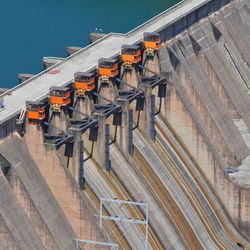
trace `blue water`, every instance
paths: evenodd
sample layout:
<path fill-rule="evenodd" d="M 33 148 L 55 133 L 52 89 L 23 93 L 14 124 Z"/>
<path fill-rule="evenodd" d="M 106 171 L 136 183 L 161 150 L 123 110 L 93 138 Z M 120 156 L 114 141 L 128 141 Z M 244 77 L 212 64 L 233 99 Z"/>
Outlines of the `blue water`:
<path fill-rule="evenodd" d="M 127 32 L 132 29 L 180 1 L 181 0 L 156 0 L 152 1 L 146 0 L 128 0 L 126 1 L 112 0 L 10 0 L 1 2 L 0 15 L 0 46 L 1 50 L 0 71 L 0 88 L 7 88 L 12 87 L 18 84 L 17 73 L 31 73 L 36 74 L 43 70 L 42 61 L 42 56 L 49 56 L 66 57 L 66 46 L 86 46 L 89 42 L 89 33 L 94 32 L 96 28 L 101 28 L 104 33 L 115 32 Z"/>

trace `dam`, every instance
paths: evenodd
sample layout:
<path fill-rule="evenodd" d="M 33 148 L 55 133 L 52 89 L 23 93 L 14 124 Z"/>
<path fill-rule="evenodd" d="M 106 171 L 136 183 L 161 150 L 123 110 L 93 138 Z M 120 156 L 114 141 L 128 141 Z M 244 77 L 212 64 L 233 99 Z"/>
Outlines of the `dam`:
<path fill-rule="evenodd" d="M 0 249 L 196 249 L 250 249 L 250 120 L 249 116 L 250 60 L 250 2 L 246 0 L 184 0 L 126 34 L 110 33 L 15 87 L 1 94 L 0 123 Z"/>

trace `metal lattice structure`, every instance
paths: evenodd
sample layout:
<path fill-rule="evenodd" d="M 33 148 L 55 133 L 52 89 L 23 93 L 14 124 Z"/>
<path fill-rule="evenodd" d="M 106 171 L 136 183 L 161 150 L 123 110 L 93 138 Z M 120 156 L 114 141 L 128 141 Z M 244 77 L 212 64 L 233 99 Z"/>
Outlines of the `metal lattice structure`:
<path fill-rule="evenodd" d="M 118 244 L 110 243 L 102 242 L 87 240 L 78 239 L 74 239 L 75 243 L 76 241 L 76 246 L 78 249 L 80 244 L 86 244 L 84 243 L 99 245 L 113 247 L 118 250 Z"/>
<path fill-rule="evenodd" d="M 149 219 L 148 212 L 148 203 L 139 202 L 127 201 L 114 199 L 104 198 L 100 198 L 100 229 L 102 229 L 103 220 L 110 220 L 120 222 L 133 223 L 137 224 L 141 224 L 145 225 L 146 232 L 145 237 L 145 250 L 149 249 L 148 248 L 148 217 Z M 145 207 L 145 220 L 137 220 L 130 218 L 125 218 L 117 216 L 118 217 L 110 216 L 104 216 L 102 213 L 102 208 L 104 203 L 108 203 L 127 204 L 132 206 L 136 206 Z"/>

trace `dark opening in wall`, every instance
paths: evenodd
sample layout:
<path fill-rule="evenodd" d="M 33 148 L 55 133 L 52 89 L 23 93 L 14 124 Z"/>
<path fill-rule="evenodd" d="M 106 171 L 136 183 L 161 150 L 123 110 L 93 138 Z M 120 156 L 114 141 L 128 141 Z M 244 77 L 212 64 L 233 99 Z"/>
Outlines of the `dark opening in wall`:
<path fill-rule="evenodd" d="M 10 168 L 9 166 L 8 166 L 6 166 L 2 168 L 3 173 L 6 177 L 9 172 Z"/>
<path fill-rule="evenodd" d="M 5 176 L 8 176 L 9 172 L 10 174 L 11 165 L 0 153 L 0 167 L 2 171 Z"/>
<path fill-rule="evenodd" d="M 237 244 L 240 248 L 244 248 L 244 247 L 241 243 L 237 243 Z"/>

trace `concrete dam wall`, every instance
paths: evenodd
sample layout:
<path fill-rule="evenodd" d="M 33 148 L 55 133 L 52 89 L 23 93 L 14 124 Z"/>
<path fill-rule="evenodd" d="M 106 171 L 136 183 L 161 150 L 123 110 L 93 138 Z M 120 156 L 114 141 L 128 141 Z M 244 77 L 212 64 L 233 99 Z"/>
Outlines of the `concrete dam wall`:
<path fill-rule="evenodd" d="M 250 130 L 249 109 L 250 65 L 250 5 L 248 0 L 191 0 L 184 1 L 127 34 L 109 34 L 89 46 L 78 51 L 68 58 L 1 95 L 6 106 L 0 111 L 0 174 L 1 181 L 0 210 L 0 249 L 112 249 L 112 243 L 123 249 L 250 249 L 250 184 L 249 180 Z M 76 71 L 96 72 L 97 59 L 107 57 L 117 62 L 119 74 L 107 79 L 101 75 L 99 66 L 99 76 L 95 78 L 96 89 L 80 96 L 73 78 Z M 120 55 L 120 47 L 125 44 L 139 46 L 142 59 L 139 63 L 127 65 Z M 70 95 L 64 99 L 68 104 L 59 108 L 53 104 L 51 86 L 63 87 L 60 91 L 69 91 Z M 143 32 L 156 32 L 160 37 L 161 43 L 158 50 L 147 50 L 143 36 Z M 26 101 L 35 101 L 45 109 L 38 114 L 45 116 L 39 122 L 30 118 L 30 110 Z M 33 88 L 38 83 L 41 89 Z M 100 216 L 104 218 L 100 227 Z M 148 208 L 141 206 L 146 203 Z M 137 202 L 135 206 L 131 202 Z"/>

